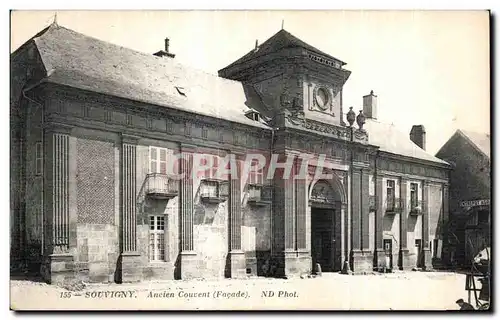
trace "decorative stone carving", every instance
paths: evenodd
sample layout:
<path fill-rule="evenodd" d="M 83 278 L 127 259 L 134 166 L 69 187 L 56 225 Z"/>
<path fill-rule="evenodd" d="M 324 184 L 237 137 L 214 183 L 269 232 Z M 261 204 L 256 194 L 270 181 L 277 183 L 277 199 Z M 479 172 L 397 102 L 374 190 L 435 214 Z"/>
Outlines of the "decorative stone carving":
<path fill-rule="evenodd" d="M 330 204 L 334 203 L 335 199 L 335 197 L 332 189 L 328 183 L 322 181 L 318 181 L 314 186 L 311 192 L 310 200 L 311 202 L 324 203 L 330 203 Z"/>
<path fill-rule="evenodd" d="M 364 143 L 364 144 L 368 143 L 368 132 L 367 134 L 366 130 L 358 129 L 353 132 L 353 140 L 357 142 Z"/>
<path fill-rule="evenodd" d="M 339 139 L 348 140 L 350 139 L 350 131 L 342 127 L 326 124 L 316 121 L 307 119 L 304 119 L 304 112 L 296 112 L 294 113 L 288 112 L 285 116 L 286 121 L 290 124 L 294 126 L 299 126 L 311 130 L 332 135 Z"/>
<path fill-rule="evenodd" d="M 314 88 L 313 93 L 313 104 L 315 108 L 316 111 L 324 112 L 325 113 L 330 113 L 331 109 L 332 103 L 333 98 L 329 88 L 325 86 L 318 85 Z"/>
<path fill-rule="evenodd" d="M 362 110 L 360 110 L 358 116 L 356 117 L 356 121 L 359 127 L 359 130 L 361 131 L 365 130 L 363 128 L 363 126 L 365 123 L 366 119 L 365 115 L 364 115 Z"/>
<path fill-rule="evenodd" d="M 303 110 L 303 99 L 302 94 L 298 93 L 293 99 L 293 105 L 292 105 L 294 110 Z"/>
<path fill-rule="evenodd" d="M 289 107 L 291 103 L 291 99 L 290 94 L 287 88 L 286 87 L 280 97 L 280 102 L 281 106 L 287 108 Z"/>
<path fill-rule="evenodd" d="M 352 111 L 353 107 L 349 107 L 349 110 L 346 116 L 350 127 L 352 127 L 353 124 L 355 120 L 356 116 L 353 110 Z"/>

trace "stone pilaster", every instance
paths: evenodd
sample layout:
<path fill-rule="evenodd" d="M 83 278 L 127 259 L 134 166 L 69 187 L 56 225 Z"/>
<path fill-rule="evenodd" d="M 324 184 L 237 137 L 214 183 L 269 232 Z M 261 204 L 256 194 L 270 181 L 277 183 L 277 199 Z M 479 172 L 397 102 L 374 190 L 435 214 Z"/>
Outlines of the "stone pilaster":
<path fill-rule="evenodd" d="M 180 223 L 181 227 L 180 238 L 180 278 L 185 279 L 198 278 L 199 274 L 197 266 L 197 256 L 194 250 L 193 227 L 193 203 L 194 199 L 193 194 L 193 176 L 192 172 L 193 168 L 193 155 L 196 151 L 196 147 L 194 146 L 182 144 L 181 147 L 181 153 L 180 172 L 184 173 L 184 177 L 180 180 Z"/>
<path fill-rule="evenodd" d="M 137 172 L 137 137 L 122 135 L 121 156 L 120 162 L 121 166 L 121 174 L 120 178 L 121 188 L 121 193 L 120 197 L 121 203 L 121 253 L 120 257 L 121 271 L 121 282 L 135 282 L 141 280 L 142 276 L 142 271 L 140 261 L 140 255 L 137 249 L 137 229 L 136 206 L 137 186 L 136 182 Z"/>
<path fill-rule="evenodd" d="M 363 228 L 366 224 L 366 229 L 368 229 L 369 194 L 368 190 L 368 174 L 364 172 L 365 168 L 358 168 L 354 167 L 351 171 L 351 189 L 352 233 L 352 247 L 351 251 L 352 255 L 352 271 L 355 273 L 369 272 L 373 269 L 372 253 L 363 249 Z M 368 248 L 368 237 L 366 237 L 366 245 Z M 367 179 L 365 184 L 363 179 Z"/>
<path fill-rule="evenodd" d="M 369 173 L 368 169 L 362 169 L 361 172 L 361 201 L 360 205 L 361 209 L 361 247 L 362 251 L 366 254 L 371 254 L 369 251 L 369 236 L 370 238 L 369 229 Z"/>
<path fill-rule="evenodd" d="M 297 250 L 302 251 L 307 251 L 306 218 L 306 210 L 307 206 L 306 199 L 307 189 L 305 173 L 302 176 L 302 172 L 300 170 L 305 163 L 302 163 L 303 160 L 299 160 L 297 163 L 297 173 L 299 173 L 298 179 L 295 180 L 295 190 L 296 212 L 296 244 Z"/>
<path fill-rule="evenodd" d="M 70 190 L 69 185 L 70 169 L 69 164 L 70 152 L 70 138 L 71 128 L 59 125 L 49 125 L 44 135 L 46 160 L 44 168 L 44 190 L 46 190 L 44 197 L 44 241 L 45 253 L 42 265 L 42 274 L 47 282 L 52 283 L 58 283 L 75 277 L 74 266 L 74 258 L 72 254 L 69 250 L 70 242 Z"/>
<path fill-rule="evenodd" d="M 301 248 L 302 250 L 298 250 L 298 238 L 297 229 L 299 225 L 305 229 L 305 203 L 298 202 L 304 209 L 303 213 L 297 213 L 297 204 L 296 200 L 297 194 L 297 187 L 305 191 L 305 186 L 301 186 L 299 182 L 297 185 L 293 178 L 297 168 L 297 162 L 295 162 L 290 176 L 284 176 L 281 174 L 275 174 L 274 179 L 274 194 L 272 223 L 273 243 L 273 275 L 279 277 L 288 277 L 298 275 L 311 270 L 310 255 L 306 248 Z M 286 155 L 282 155 L 280 161 L 281 164 L 286 162 Z M 307 246 L 307 239 L 302 239 L 306 241 L 300 240 L 302 245 Z M 304 194 L 300 195 L 305 197 Z"/>
<path fill-rule="evenodd" d="M 353 169 L 351 175 L 351 210 L 352 232 L 351 234 L 352 238 L 352 251 L 360 251 L 361 249 L 361 196 L 360 192 L 361 186 L 361 173 L 359 170 Z"/>
<path fill-rule="evenodd" d="M 402 270 L 409 270 L 413 267 L 410 260 L 409 255 L 409 251 L 407 241 L 407 233 L 408 217 L 410 208 L 409 203 L 407 191 L 408 185 L 408 180 L 405 178 L 400 178 L 400 205 L 401 209 L 400 218 L 400 237 L 399 260 L 399 268 Z"/>
<path fill-rule="evenodd" d="M 381 175 L 377 174 L 375 178 L 375 189 L 376 201 L 375 224 L 375 252 L 376 258 L 375 260 L 376 264 L 375 268 L 382 269 L 385 265 L 385 254 L 383 244 L 383 221 L 385 213 L 385 208 L 383 199 L 384 197 L 384 187 L 383 178 Z"/>
<path fill-rule="evenodd" d="M 430 210 L 430 187 L 428 181 L 423 181 L 423 196 L 422 202 L 423 206 L 422 219 L 422 243 L 423 249 L 422 256 L 423 262 L 422 260 L 423 267 L 427 270 L 432 270 L 432 258 L 430 249 L 429 236 L 429 217 L 431 213 Z"/>
<path fill-rule="evenodd" d="M 344 262 L 349 260 L 350 245 L 349 236 L 348 229 L 349 231 L 348 214 L 348 208 L 347 203 L 342 203 L 341 206 L 341 231 L 342 247 L 341 256 L 342 265 L 343 267 Z"/>
<path fill-rule="evenodd" d="M 295 251 L 296 233 L 296 228 L 295 220 L 296 216 L 295 207 L 295 181 L 293 180 L 293 176 L 295 172 L 296 163 L 294 163 L 290 177 L 283 177 L 284 183 L 284 202 L 285 206 L 284 210 L 285 224 L 285 251 Z"/>
<path fill-rule="evenodd" d="M 230 239 L 229 246 L 230 244 L 229 252 L 230 264 L 229 269 L 231 278 L 242 278 L 246 277 L 246 265 L 244 252 L 242 251 L 241 244 L 241 227 L 242 223 L 241 200 L 241 183 L 239 174 L 237 172 L 235 176 L 231 175 L 229 183 L 230 185 L 230 191 L 229 234 Z"/>

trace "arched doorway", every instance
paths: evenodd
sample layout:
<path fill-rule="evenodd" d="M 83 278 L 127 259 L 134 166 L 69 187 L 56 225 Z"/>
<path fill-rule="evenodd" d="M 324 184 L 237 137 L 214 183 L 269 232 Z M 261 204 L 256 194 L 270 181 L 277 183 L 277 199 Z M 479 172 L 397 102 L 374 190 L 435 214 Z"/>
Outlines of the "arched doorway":
<path fill-rule="evenodd" d="M 341 231 L 342 221 L 342 217 L 341 213 L 342 203 L 345 203 L 345 193 L 342 184 L 338 184 L 333 181 L 320 180 L 312 183 L 309 194 L 309 204 L 311 212 L 311 253 L 313 270 L 317 271 L 317 265 L 319 264 L 323 272 L 331 272 L 341 270 L 342 264 L 342 236 Z"/>

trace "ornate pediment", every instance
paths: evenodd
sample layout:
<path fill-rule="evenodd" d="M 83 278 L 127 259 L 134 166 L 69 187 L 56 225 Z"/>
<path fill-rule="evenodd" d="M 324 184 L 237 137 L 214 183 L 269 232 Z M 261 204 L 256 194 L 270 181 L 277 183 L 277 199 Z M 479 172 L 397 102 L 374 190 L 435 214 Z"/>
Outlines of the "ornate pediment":
<path fill-rule="evenodd" d="M 293 113 L 289 112 L 285 117 L 287 124 L 294 126 L 299 127 L 321 133 L 332 135 L 339 139 L 350 140 L 350 136 L 351 134 L 349 129 L 342 127 L 328 124 L 317 121 L 306 119 L 304 117 L 304 112 L 297 112 Z M 366 139 L 367 142 L 367 136 Z"/>

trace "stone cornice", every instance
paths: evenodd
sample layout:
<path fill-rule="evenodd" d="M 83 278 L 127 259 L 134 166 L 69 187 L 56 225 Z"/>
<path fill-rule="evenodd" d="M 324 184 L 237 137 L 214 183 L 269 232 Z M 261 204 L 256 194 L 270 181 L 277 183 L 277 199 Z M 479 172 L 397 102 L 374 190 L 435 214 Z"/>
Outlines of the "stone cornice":
<path fill-rule="evenodd" d="M 446 170 L 451 170 L 451 167 L 447 164 L 430 161 L 422 159 L 409 157 L 401 155 L 389 153 L 383 151 L 379 151 L 378 159 L 387 159 L 399 161 L 404 162 L 420 164 L 428 166 L 431 166 Z"/>
<path fill-rule="evenodd" d="M 180 151 L 184 153 L 195 153 L 197 151 L 198 147 L 195 145 L 187 143 L 180 143 Z"/>
<path fill-rule="evenodd" d="M 313 120 L 303 118 L 299 116 L 289 114 L 284 116 L 285 122 L 285 127 L 313 132 L 319 135 L 327 136 L 341 140 L 350 141 L 351 139 L 351 133 L 349 129 L 345 127 L 332 125 Z"/>
<path fill-rule="evenodd" d="M 52 122 L 46 122 L 44 126 L 45 131 L 48 133 L 57 133 L 71 135 L 74 126 L 72 125 L 60 122 L 56 122 L 50 121 Z"/>
<path fill-rule="evenodd" d="M 125 133 L 124 135 L 122 132 L 121 137 L 121 139 L 122 143 L 127 144 L 136 145 L 140 139 L 140 137 L 139 136 L 131 135 Z"/>
<path fill-rule="evenodd" d="M 115 96 L 107 95 L 95 92 L 87 91 L 82 90 L 66 86 L 51 84 L 52 87 L 57 87 L 57 91 L 53 90 L 54 98 L 61 97 L 67 98 L 78 101 L 85 101 L 86 104 L 107 109 L 126 112 L 128 114 L 135 114 L 154 118 L 157 117 L 164 119 L 170 119 L 180 121 L 188 121 L 192 123 L 201 124 L 217 128 L 223 127 L 238 131 L 249 132 L 260 135 L 266 134 L 270 134 L 271 129 L 248 125 L 243 123 L 236 122 L 207 115 L 198 114 L 178 109 L 174 106 L 159 106 Z"/>
<path fill-rule="evenodd" d="M 426 180 L 430 182 L 437 183 L 445 185 L 449 185 L 448 181 L 444 179 L 436 177 L 431 177 L 423 175 L 415 175 L 402 173 L 398 172 L 382 170 L 378 169 L 380 170 L 375 171 L 377 172 L 377 177 L 388 177 L 393 178 L 400 179 L 403 181 L 422 181 Z"/>
<path fill-rule="evenodd" d="M 313 71 L 316 75 L 325 81 L 332 82 L 342 85 L 346 82 L 351 72 L 342 68 L 337 68 L 330 66 L 311 60 L 307 51 L 302 49 L 290 49 L 282 51 L 271 53 L 265 56 L 260 56 L 237 65 L 226 68 L 220 70 L 220 74 L 224 77 L 241 81 L 248 81 L 250 77 L 252 78 L 258 77 L 262 74 L 266 74 L 281 67 L 285 70 L 289 70 L 294 67 L 295 73 L 300 73 L 307 74 L 309 70 Z"/>

